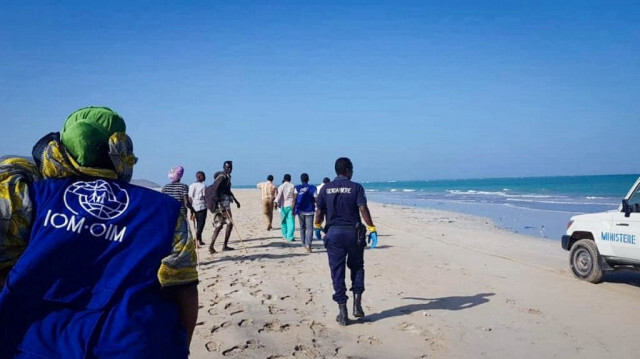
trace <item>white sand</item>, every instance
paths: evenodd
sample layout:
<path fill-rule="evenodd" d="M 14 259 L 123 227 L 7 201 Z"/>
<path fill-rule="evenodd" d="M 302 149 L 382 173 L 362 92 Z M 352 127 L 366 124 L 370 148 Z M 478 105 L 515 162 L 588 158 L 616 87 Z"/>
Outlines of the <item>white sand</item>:
<path fill-rule="evenodd" d="M 595 285 L 575 279 L 568 268 L 568 253 L 560 248 L 560 242 L 516 235 L 499 229 L 485 219 L 453 213 L 370 203 L 372 215 L 379 232 L 379 248 L 365 251 L 366 288 L 362 301 L 367 317 L 353 322 L 351 292 L 348 306 L 352 324 L 342 328 L 335 321 L 338 306 L 330 299 L 333 293 L 326 254 L 321 242 L 314 242 L 314 253 L 306 254 L 300 244 L 298 231 L 294 243 L 285 242 L 281 237 L 278 212 L 274 213 L 276 230 L 267 231 L 261 217 L 259 192 L 255 190 L 234 190 L 243 206 L 232 211 L 247 249 L 244 253 L 234 230 L 231 243 L 238 250 L 210 255 L 206 247 L 200 249 L 200 311 L 191 349 L 193 358 L 537 358 L 633 358 L 639 355 L 640 289 L 629 282 L 639 283 L 639 274 L 608 276 L 609 282 Z M 213 227 L 208 222 L 203 236 L 209 244 Z M 216 250 L 222 247 L 222 232 L 216 242 Z"/>

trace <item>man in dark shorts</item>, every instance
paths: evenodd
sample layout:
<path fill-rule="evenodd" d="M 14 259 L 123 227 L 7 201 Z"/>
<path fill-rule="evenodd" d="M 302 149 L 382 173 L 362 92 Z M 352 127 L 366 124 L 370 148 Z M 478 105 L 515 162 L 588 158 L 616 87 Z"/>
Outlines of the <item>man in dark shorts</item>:
<path fill-rule="evenodd" d="M 225 161 L 223 165 L 223 171 L 218 172 L 214 175 L 215 179 L 211 190 L 213 193 L 213 201 L 215 204 L 215 209 L 213 219 L 214 231 L 209 249 L 210 253 L 215 253 L 214 244 L 221 229 L 225 225 L 227 226 L 224 240 L 223 251 L 235 250 L 227 245 L 232 231 L 233 225 L 230 204 L 234 201 L 239 209 L 240 204 L 231 191 L 231 175 L 233 168 L 232 161 Z"/>
<path fill-rule="evenodd" d="M 359 183 L 352 182 L 353 166 L 349 158 L 343 157 L 336 160 L 335 169 L 337 176 L 332 182 L 326 184 L 318 196 L 314 226 L 318 231 L 326 214 L 325 238 L 323 238 L 327 251 L 334 291 L 333 299 L 339 304 L 339 314 L 336 319 L 340 325 L 348 325 L 348 316 L 346 304 L 347 300 L 345 280 L 345 264 L 349 267 L 352 285 L 351 290 L 354 294 L 353 317 L 363 317 L 364 313 L 361 304 L 362 293 L 364 292 L 364 263 L 363 256 L 366 245 L 366 230 L 370 231 L 369 240 L 377 243 L 377 233 L 367 205 L 364 189 Z M 366 228 L 360 221 L 361 216 L 366 224 Z"/>

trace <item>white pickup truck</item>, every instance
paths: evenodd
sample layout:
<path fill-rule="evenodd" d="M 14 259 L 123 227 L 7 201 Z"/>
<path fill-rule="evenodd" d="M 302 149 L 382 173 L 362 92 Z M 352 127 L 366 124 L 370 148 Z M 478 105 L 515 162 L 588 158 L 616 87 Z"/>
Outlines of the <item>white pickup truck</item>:
<path fill-rule="evenodd" d="M 619 269 L 640 269 L 640 177 L 623 199 L 619 209 L 605 212 L 573 216 L 568 224 L 566 235 L 562 236 L 562 248 L 570 252 L 570 266 L 576 277 L 594 283 L 599 283 L 603 277 L 603 272 Z"/>

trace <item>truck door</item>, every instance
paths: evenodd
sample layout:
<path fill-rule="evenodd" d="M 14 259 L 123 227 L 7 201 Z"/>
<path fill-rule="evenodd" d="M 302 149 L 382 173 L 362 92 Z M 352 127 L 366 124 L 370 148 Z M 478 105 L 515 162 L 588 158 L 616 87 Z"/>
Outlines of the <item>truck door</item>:
<path fill-rule="evenodd" d="M 615 256 L 630 259 L 640 260 L 640 181 L 636 181 L 636 183 L 626 196 L 630 212 L 628 218 L 622 205 L 620 206 L 619 211 L 614 214 L 610 233 L 603 232 L 601 235 L 601 240 L 607 240 L 611 245 L 612 250 Z"/>

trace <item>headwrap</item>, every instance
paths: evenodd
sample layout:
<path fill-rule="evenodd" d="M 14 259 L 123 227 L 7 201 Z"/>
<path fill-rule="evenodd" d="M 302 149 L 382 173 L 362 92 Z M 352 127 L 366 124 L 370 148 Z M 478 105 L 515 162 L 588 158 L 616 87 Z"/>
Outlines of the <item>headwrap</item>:
<path fill-rule="evenodd" d="M 85 176 L 117 179 L 129 182 L 138 159 L 133 153 L 133 144 L 130 137 L 125 133 L 126 125 L 122 117 L 112 110 L 106 107 L 85 107 L 74 112 L 67 119 L 61 133 L 51 133 L 44 136 L 34 147 L 32 153 L 37 166 L 44 178 L 63 178 L 71 176 Z"/>
<path fill-rule="evenodd" d="M 172 168 L 171 168 L 168 174 L 168 178 L 173 182 L 179 182 L 182 177 L 184 173 L 184 168 L 179 165 Z"/>
<path fill-rule="evenodd" d="M 126 133 L 126 125 L 122 117 L 112 110 L 106 107 L 87 107 L 76 111 L 68 117 L 61 132 L 61 142 L 80 166 L 84 167 L 113 168 L 109 155 L 109 140 L 112 135 L 117 132 Z"/>

